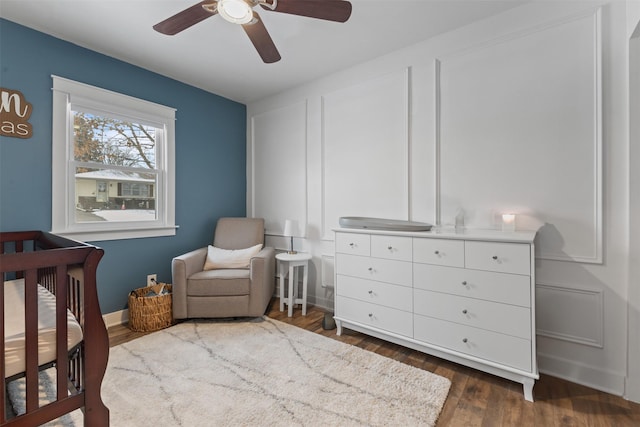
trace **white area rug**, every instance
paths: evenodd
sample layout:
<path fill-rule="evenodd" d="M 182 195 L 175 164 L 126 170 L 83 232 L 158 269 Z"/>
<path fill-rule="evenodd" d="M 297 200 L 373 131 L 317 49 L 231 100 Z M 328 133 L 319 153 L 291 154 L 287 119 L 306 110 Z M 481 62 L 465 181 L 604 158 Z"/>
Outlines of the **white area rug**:
<path fill-rule="evenodd" d="M 143 426 L 286 426 L 295 425 L 324 426 L 434 426 L 451 385 L 448 379 L 269 318 L 252 321 L 236 321 L 186 322 L 112 348 L 103 386 L 103 399 L 110 410 L 112 427 Z"/>

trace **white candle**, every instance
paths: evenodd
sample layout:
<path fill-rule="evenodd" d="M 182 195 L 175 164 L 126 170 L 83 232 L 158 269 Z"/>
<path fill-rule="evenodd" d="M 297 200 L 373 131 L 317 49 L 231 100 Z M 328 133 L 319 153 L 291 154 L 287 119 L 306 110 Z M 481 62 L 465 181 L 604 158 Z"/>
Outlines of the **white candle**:
<path fill-rule="evenodd" d="M 502 217 L 502 230 L 505 231 L 514 231 L 515 229 L 515 214 L 503 214 Z"/>

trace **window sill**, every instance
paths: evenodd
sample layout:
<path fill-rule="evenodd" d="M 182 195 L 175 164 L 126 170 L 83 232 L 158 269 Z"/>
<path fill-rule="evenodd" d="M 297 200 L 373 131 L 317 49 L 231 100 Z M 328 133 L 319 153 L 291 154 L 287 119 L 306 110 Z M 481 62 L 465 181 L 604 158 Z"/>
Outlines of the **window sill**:
<path fill-rule="evenodd" d="M 176 230 L 179 226 L 175 226 L 168 226 L 140 229 L 103 230 L 90 231 L 86 230 L 79 231 L 59 230 L 60 231 L 52 230 L 51 233 L 75 240 L 86 242 L 98 241 L 119 240 L 142 238 L 174 236 L 176 234 Z"/>

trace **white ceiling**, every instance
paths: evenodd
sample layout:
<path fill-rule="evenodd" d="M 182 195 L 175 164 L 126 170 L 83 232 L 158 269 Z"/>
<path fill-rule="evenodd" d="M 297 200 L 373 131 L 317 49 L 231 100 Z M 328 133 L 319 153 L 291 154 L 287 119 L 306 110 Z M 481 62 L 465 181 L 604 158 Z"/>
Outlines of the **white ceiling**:
<path fill-rule="evenodd" d="M 522 4 L 525 0 L 352 0 L 353 10 L 350 20 L 343 24 L 257 9 L 283 58 L 276 64 L 264 64 L 241 27 L 226 22 L 219 16 L 212 17 L 174 36 L 167 36 L 152 30 L 153 25 L 198 2 L 192 0 L 0 0 L 0 17 L 23 25 L 242 103 L 248 103 L 421 41 Z"/>

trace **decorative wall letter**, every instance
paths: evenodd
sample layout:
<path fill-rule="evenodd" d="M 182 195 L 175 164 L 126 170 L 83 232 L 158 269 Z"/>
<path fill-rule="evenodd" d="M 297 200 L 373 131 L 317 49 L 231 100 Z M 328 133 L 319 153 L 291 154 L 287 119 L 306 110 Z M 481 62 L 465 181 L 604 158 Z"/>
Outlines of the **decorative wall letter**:
<path fill-rule="evenodd" d="M 33 134 L 32 126 L 28 121 L 32 111 L 32 105 L 26 101 L 25 97 L 20 91 L 4 88 L 0 88 L 0 135 L 4 136 L 20 138 L 30 138 Z"/>

